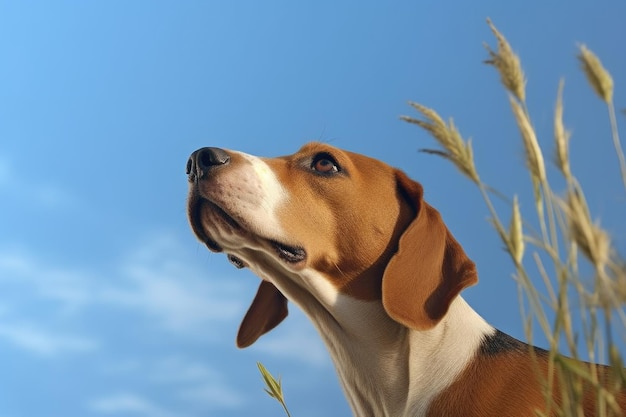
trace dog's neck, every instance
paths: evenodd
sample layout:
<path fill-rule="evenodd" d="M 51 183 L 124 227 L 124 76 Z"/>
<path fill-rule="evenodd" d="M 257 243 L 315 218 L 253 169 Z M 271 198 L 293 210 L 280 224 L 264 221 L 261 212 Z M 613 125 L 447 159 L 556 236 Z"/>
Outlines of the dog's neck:
<path fill-rule="evenodd" d="M 493 334 L 496 330 L 483 319 L 459 296 L 452 303 L 448 313 L 434 328 L 424 331 L 409 329 L 390 318 L 380 301 L 362 301 L 338 293 L 331 285 L 313 288 L 308 286 L 325 281 L 305 278 L 301 283 L 309 288 L 290 285 L 278 286 L 289 299 L 299 305 L 318 330 L 334 362 L 340 381 L 355 416 L 424 416 L 431 401 L 461 373 L 478 350 L 485 336 Z"/>
<path fill-rule="evenodd" d="M 341 299 L 340 303 L 353 304 L 346 307 L 357 320 L 347 323 L 340 329 L 326 333 L 322 331 L 325 342 L 331 354 L 351 406 L 356 416 L 417 416 L 425 414 L 432 399 L 456 379 L 476 353 L 484 336 L 495 331 L 459 296 L 451 305 L 449 314 L 434 328 L 426 331 L 418 331 L 406 328 L 389 318 L 380 303 Z"/>

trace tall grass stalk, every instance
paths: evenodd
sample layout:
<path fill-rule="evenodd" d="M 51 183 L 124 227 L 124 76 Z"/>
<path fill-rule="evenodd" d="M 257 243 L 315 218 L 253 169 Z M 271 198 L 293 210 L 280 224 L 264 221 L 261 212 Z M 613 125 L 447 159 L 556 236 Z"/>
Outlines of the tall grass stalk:
<path fill-rule="evenodd" d="M 508 99 L 525 151 L 526 164 L 533 191 L 533 205 L 540 233 L 525 232 L 535 222 L 523 219 L 517 196 L 512 198 L 509 228 L 506 228 L 491 199 L 492 195 L 502 195 L 482 181 L 473 159 L 471 140 L 464 140 L 451 119 L 446 124 L 436 111 L 417 103 L 409 103 L 421 117 L 402 116 L 402 119 L 429 132 L 441 148 L 425 151 L 443 156 L 478 187 L 491 216 L 491 220 L 515 267 L 514 275 L 520 289 L 520 306 L 524 320 L 527 337 L 532 342 L 533 324 L 535 321 L 549 342 L 549 375 L 543 380 L 547 409 L 536 415 L 582 416 L 583 389 L 592 389 L 597 399 L 596 415 L 604 417 L 621 415 L 612 393 L 626 386 L 626 371 L 623 368 L 623 359 L 614 339 L 613 330 L 618 328 L 622 338 L 626 332 L 626 261 L 619 257 L 607 231 L 593 221 L 586 202 L 585 194 L 572 171 L 569 157 L 570 134 L 563 124 L 563 81 L 559 83 L 554 116 L 554 163 L 566 184 L 565 196 L 563 198 L 552 191 L 541 147 L 531 120 L 526 101 L 526 80 L 519 58 L 506 39 L 490 20 L 487 21 L 497 41 L 497 49 L 495 51 L 485 44 L 490 58 L 484 62 L 494 66 L 508 95 Z M 596 55 L 583 45 L 578 57 L 593 91 L 607 104 L 613 142 L 626 191 L 626 160 L 622 151 L 613 101 L 613 80 Z M 592 361 L 608 361 L 616 377 L 614 386 L 604 387 L 599 380 L 597 368 L 579 360 L 585 356 L 579 352 L 579 337 L 572 323 L 575 314 L 579 314 L 586 358 Z M 531 264 L 543 281 L 542 291 L 531 279 L 529 271 Z M 553 388 L 557 382 L 563 399 L 558 406 L 552 401 Z M 532 250 L 532 261 L 524 260 L 525 252 Z M 569 358 L 558 351 L 564 347 Z M 571 305 L 579 306 L 578 313 L 575 313 Z M 590 269 L 593 279 L 585 279 Z M 528 303 L 530 311 L 526 312 L 525 303 Z"/>
<path fill-rule="evenodd" d="M 280 377 L 277 381 L 273 376 L 265 367 L 261 362 L 257 362 L 257 366 L 261 374 L 265 384 L 266 388 L 264 389 L 267 394 L 272 398 L 279 402 L 288 417 L 291 417 L 290 413 L 286 405 L 283 392 Z"/>
<path fill-rule="evenodd" d="M 605 69 L 597 56 L 584 45 L 579 45 L 580 53 L 578 56 L 582 68 L 590 84 L 599 97 L 606 103 L 609 115 L 613 141 L 617 156 L 619 161 L 622 178 L 625 188 L 626 186 L 626 160 L 620 143 L 615 112 L 615 107 L 613 101 L 613 80 L 609 72 Z"/>

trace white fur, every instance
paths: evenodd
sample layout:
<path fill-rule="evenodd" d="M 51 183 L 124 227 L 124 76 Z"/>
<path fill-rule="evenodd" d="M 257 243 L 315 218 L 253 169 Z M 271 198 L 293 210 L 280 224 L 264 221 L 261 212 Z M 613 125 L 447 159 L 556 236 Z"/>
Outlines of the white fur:
<path fill-rule="evenodd" d="M 315 325 L 330 353 L 346 396 L 355 416 L 406 417 L 425 416 L 431 401 L 454 381 L 475 355 L 484 337 L 494 333 L 495 329 L 483 319 L 459 296 L 452 302 L 448 313 L 437 326 L 427 331 L 412 330 L 392 320 L 385 311 L 380 301 L 361 301 L 340 293 L 325 277 L 310 268 L 289 276 L 264 269 L 255 272 L 273 282 L 289 299 L 300 307 Z"/>
<path fill-rule="evenodd" d="M 282 228 L 279 220 L 275 215 L 277 207 L 285 201 L 287 193 L 273 172 L 266 163 L 259 158 L 248 154 L 240 153 L 251 165 L 242 164 L 226 176 L 221 177 L 224 181 L 228 181 L 227 186 L 232 192 L 228 200 L 238 202 L 233 211 L 227 210 L 232 214 L 245 216 L 247 225 L 254 227 L 253 233 L 269 238 L 282 238 Z"/>
<path fill-rule="evenodd" d="M 454 381 L 474 356 L 484 336 L 492 334 L 496 330 L 488 324 L 459 296 L 452 302 L 448 315 L 434 328 L 427 331 L 419 331 L 408 329 L 392 320 L 378 301 L 364 302 L 341 294 L 336 294 L 336 302 L 327 310 L 334 320 L 318 320 L 325 315 L 315 310 L 323 307 L 319 304 L 303 306 L 310 316 L 319 317 L 314 322 L 321 334 L 329 350 L 350 405 L 357 416 L 421 416 L 425 415 L 431 400 Z"/>
<path fill-rule="evenodd" d="M 267 164 L 258 157 L 238 152 L 228 151 L 232 154 L 239 154 L 246 162 L 229 167 L 228 175 L 222 175 L 216 176 L 210 188 L 204 192 L 208 198 L 224 210 L 247 230 L 253 234 L 268 239 L 280 239 L 284 234 L 282 227 L 276 213 L 277 208 L 287 199 L 287 192 Z M 219 241 L 227 252 L 234 253 L 236 249 L 244 249 L 252 243 L 249 235 L 243 235 L 237 231 L 218 222 L 214 222 L 213 231 L 219 233 Z M 267 249 L 262 244 L 255 248 L 263 251 Z"/>

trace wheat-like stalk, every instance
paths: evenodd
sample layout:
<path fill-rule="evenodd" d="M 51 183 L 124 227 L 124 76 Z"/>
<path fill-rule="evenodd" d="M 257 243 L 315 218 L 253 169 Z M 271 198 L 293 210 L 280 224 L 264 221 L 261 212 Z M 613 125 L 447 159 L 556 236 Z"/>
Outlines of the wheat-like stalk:
<path fill-rule="evenodd" d="M 401 116 L 402 120 L 416 125 L 429 132 L 442 149 L 426 149 L 425 152 L 441 156 L 448 160 L 478 187 L 490 213 L 491 221 L 515 266 L 515 277 L 519 285 L 520 306 L 528 339 L 532 340 L 532 323 L 536 321 L 547 338 L 550 348 L 548 372 L 543 382 L 547 409 L 535 412 L 539 416 L 583 417 L 582 399 L 590 389 L 596 396 L 596 415 L 605 417 L 621 415 L 612 393 L 626 387 L 626 373 L 622 355 L 613 340 L 612 327 L 619 325 L 623 334 L 626 327 L 626 261 L 618 256 L 607 231 L 593 221 L 581 187 L 574 176 L 570 163 L 570 134 L 563 124 L 563 81 L 559 82 L 554 117 L 554 164 L 566 180 L 567 188 L 564 198 L 556 196 L 551 190 L 541 147 L 526 105 L 526 81 L 519 57 L 514 52 L 506 39 L 488 18 L 487 22 L 497 41 L 497 52 L 485 45 L 490 57 L 485 62 L 494 66 L 500 74 L 501 83 L 509 94 L 509 102 L 524 145 L 526 166 L 530 174 L 534 192 L 534 203 L 541 229 L 541 235 L 525 234 L 524 229 L 527 223 L 522 216 L 517 196 L 513 197 L 509 228 L 504 226 L 491 200 L 490 193 L 502 195 L 482 181 L 476 168 L 470 140 L 464 140 L 451 118 L 447 123 L 434 109 L 412 102 L 408 103 L 420 114 L 420 118 Z M 589 82 L 596 93 L 608 106 L 613 142 L 620 164 L 622 178 L 626 189 L 626 160 L 621 149 L 613 100 L 613 79 L 594 53 L 582 44 L 578 58 Z M 606 351 L 613 372 L 614 384 L 606 386 L 601 383 L 595 366 L 565 357 L 558 352 L 560 341 L 565 340 L 571 356 L 579 360 L 577 338 L 572 323 L 572 293 L 576 295 L 588 358 L 593 361 L 597 352 Z M 266 385 L 266 393 L 278 400 L 289 417 L 280 383 L 259 362 L 258 366 Z M 532 258 L 545 286 L 546 295 L 542 294 L 530 278 L 524 259 L 527 243 L 534 249 Z M 578 253 L 591 264 L 596 278 L 591 286 L 581 278 Z M 558 405 L 551 398 L 555 380 L 559 381 L 561 401 Z M 553 263 L 553 275 L 546 269 L 541 252 Z M 530 312 L 526 312 L 524 299 L 529 303 Z M 604 327 L 599 326 L 599 315 L 603 317 Z M 553 313 L 552 325 L 546 308 Z"/>
<path fill-rule="evenodd" d="M 613 99 L 613 80 L 609 72 L 605 69 L 600 60 L 596 55 L 583 44 L 579 46 L 580 52 L 578 56 L 582 68 L 591 86 L 598 96 L 607 104 L 608 108 L 614 145 L 619 161 L 623 184 L 626 188 L 626 161 L 619 137 Z"/>
<path fill-rule="evenodd" d="M 554 162 L 565 178 L 572 178 L 569 160 L 569 148 L 570 132 L 567 131 L 563 123 L 563 100 L 562 96 L 563 92 L 564 82 L 562 79 L 559 84 L 555 109 L 554 123 L 555 155 Z"/>
<path fill-rule="evenodd" d="M 610 240 L 607 232 L 596 223 L 592 222 L 588 206 L 582 190 L 577 186 L 569 191 L 565 202 L 562 202 L 561 207 L 566 216 L 568 223 L 567 229 L 570 233 L 570 237 L 578 246 L 583 255 L 598 269 L 604 269 L 609 261 Z"/>
<path fill-rule="evenodd" d="M 436 139 L 444 150 L 424 150 L 424 152 L 437 154 L 448 159 L 465 175 L 475 183 L 479 183 L 480 180 L 474 164 L 473 153 L 470 140 L 464 141 L 454 124 L 452 118 L 447 125 L 440 116 L 432 109 L 417 103 L 409 102 L 410 105 L 422 115 L 425 120 L 415 118 L 408 116 L 401 116 L 401 119 L 407 122 L 415 124 L 430 132 L 432 136 Z"/>
<path fill-rule="evenodd" d="M 497 52 L 486 46 L 489 56 L 487 63 L 492 65 L 499 71 L 501 83 L 509 94 L 509 102 L 525 149 L 525 162 L 533 184 L 535 209 L 541 228 L 541 236 L 526 235 L 517 195 L 513 198 L 511 219 L 507 230 L 501 222 L 490 197 L 491 188 L 480 179 L 475 166 L 469 140 L 464 142 L 451 120 L 447 125 L 435 110 L 422 105 L 411 104 L 426 120 L 402 116 L 403 120 L 416 124 L 430 133 L 443 149 L 428 152 L 444 156 L 477 185 L 491 215 L 491 220 L 516 268 L 515 276 L 520 286 L 520 297 L 527 300 L 531 309 L 530 314 L 522 313 L 526 321 L 527 337 L 532 340 L 532 323 L 536 319 L 550 344 L 549 371 L 544 381 L 547 409 L 537 415 L 582 416 L 582 401 L 585 390 L 593 390 L 597 400 L 597 416 L 607 416 L 619 413 L 612 391 L 626 385 L 626 375 L 621 356 L 612 338 L 612 326 L 620 326 L 626 330 L 626 262 L 618 256 L 607 231 L 593 221 L 581 187 L 573 174 L 570 162 L 570 134 L 563 124 L 563 80 L 559 84 L 554 116 L 554 163 L 567 182 L 565 198 L 558 197 L 552 192 L 540 144 L 525 102 L 526 84 L 521 62 L 501 33 L 489 19 L 488 24 L 497 40 Z M 626 165 L 620 144 L 613 102 L 613 80 L 598 58 L 587 48 L 581 45 L 579 58 L 582 68 L 594 90 L 608 106 L 614 143 L 626 189 Z M 577 337 L 572 324 L 572 293 L 576 294 L 588 358 L 593 361 L 597 352 L 606 352 L 615 374 L 615 384 L 611 386 L 602 385 L 595 367 L 580 361 L 573 361 L 557 352 L 561 341 L 565 339 L 572 358 L 579 359 Z M 544 283 L 547 296 L 542 295 L 531 280 L 523 258 L 527 242 L 534 248 L 533 261 Z M 591 286 L 581 277 L 578 253 L 592 265 L 595 276 Z M 562 402 L 557 406 L 551 398 L 555 377 L 559 382 Z M 552 263 L 553 273 L 545 269 L 543 252 Z M 599 314 L 604 319 L 604 326 L 600 329 Z M 549 315 L 555 316 L 550 325 Z M 620 321 L 615 322 L 612 317 L 619 317 Z"/>
<path fill-rule="evenodd" d="M 513 51 L 505 37 L 500 33 L 490 19 L 486 20 L 497 40 L 497 51 L 493 51 L 486 43 L 484 45 L 490 55 L 490 59 L 486 60 L 485 63 L 492 65 L 497 69 L 501 77 L 501 81 L 506 88 L 521 102 L 525 102 L 525 92 L 526 80 L 521 66 L 519 57 Z"/>
<path fill-rule="evenodd" d="M 538 143 L 536 135 L 528 116 L 517 101 L 510 98 L 510 104 L 523 140 L 525 152 L 525 158 L 534 183 L 539 184 L 544 184 L 546 180 L 546 174 L 543 156 L 541 149 Z"/>
<path fill-rule="evenodd" d="M 613 80 L 609 72 L 605 69 L 597 56 L 583 44 L 579 46 L 580 52 L 578 56 L 582 68 L 591 86 L 599 97 L 608 104 L 608 103 L 612 102 L 613 94 Z"/>

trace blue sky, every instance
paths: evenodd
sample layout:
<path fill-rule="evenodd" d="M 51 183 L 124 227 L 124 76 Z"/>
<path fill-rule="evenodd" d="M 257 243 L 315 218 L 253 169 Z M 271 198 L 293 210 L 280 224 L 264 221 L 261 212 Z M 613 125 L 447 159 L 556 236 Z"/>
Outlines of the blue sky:
<path fill-rule="evenodd" d="M 532 216 L 527 175 L 523 168 L 523 148 L 496 72 L 482 63 L 487 56 L 482 43 L 496 44 L 484 20 L 490 16 L 519 54 L 527 74 L 529 108 L 542 143 L 550 156 L 553 108 L 559 79 L 565 78 L 565 121 L 572 134 L 572 163 L 588 193 L 590 207 L 624 253 L 626 231 L 623 219 L 625 199 L 610 138 L 606 110 L 587 85 L 575 58 L 577 43 L 587 43 L 614 75 L 616 106 L 625 108 L 626 57 L 620 45 L 626 37 L 624 2 L 397 1 L 393 2 L 269 1 L 0 1 L 0 417 L 63 416 L 278 416 L 282 410 L 264 393 L 255 363 L 261 361 L 282 379 L 293 416 L 350 415 L 330 362 L 310 323 L 293 307 L 286 322 L 246 351 L 234 348 L 236 330 L 259 281 L 247 271 L 234 270 L 223 255 L 210 254 L 191 234 L 185 214 L 187 156 L 198 147 L 211 145 L 267 156 L 292 153 L 308 140 L 319 140 L 385 160 L 424 184 L 427 199 L 442 212 L 447 224 L 477 264 L 481 283 L 464 294 L 477 311 L 498 328 L 524 340 L 511 266 L 487 220 L 488 213 L 476 190 L 445 161 L 416 151 L 434 145 L 424 132 L 399 120 L 401 114 L 413 114 L 406 103 L 409 99 L 436 108 L 443 117 L 452 116 L 465 137 L 471 137 L 482 179 L 509 195 L 520 194 L 524 211 Z"/>

